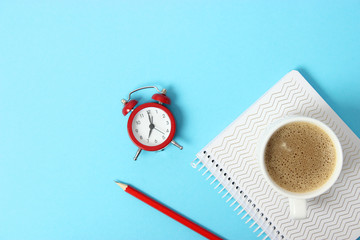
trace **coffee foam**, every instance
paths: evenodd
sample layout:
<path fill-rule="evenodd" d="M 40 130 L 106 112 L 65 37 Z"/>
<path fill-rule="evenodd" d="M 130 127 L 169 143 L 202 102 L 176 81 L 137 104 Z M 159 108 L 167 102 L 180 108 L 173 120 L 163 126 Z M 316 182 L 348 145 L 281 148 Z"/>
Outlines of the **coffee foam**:
<path fill-rule="evenodd" d="M 327 182 L 335 169 L 336 161 L 336 153 L 334 144 L 326 132 L 319 127 L 313 124 L 305 122 L 294 122 L 285 125 L 276 131 L 271 137 L 267 144 L 265 152 L 265 164 L 268 172 L 272 179 L 281 187 L 292 192 L 307 192 L 312 191 L 320 187 Z"/>

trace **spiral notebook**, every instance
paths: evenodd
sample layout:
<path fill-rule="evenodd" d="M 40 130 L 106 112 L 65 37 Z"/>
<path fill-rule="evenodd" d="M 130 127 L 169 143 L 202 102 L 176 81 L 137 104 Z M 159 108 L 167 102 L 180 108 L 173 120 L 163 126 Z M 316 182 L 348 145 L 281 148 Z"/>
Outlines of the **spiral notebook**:
<path fill-rule="evenodd" d="M 197 154 L 192 166 L 200 171 L 215 189 L 221 193 L 231 207 L 248 224 L 250 229 L 260 238 L 281 239 L 357 239 L 360 235 L 360 140 L 310 85 L 298 71 L 292 71 L 286 75 L 247 110 L 226 128 Z M 321 196 L 308 201 L 308 215 L 306 219 L 298 220 L 292 220 L 289 216 L 289 207 L 287 198 L 280 195 L 269 186 L 263 177 L 258 166 L 256 155 L 256 144 L 266 125 L 283 117 L 292 115 L 301 116 L 308 116 L 320 120 L 332 128 L 337 135 L 342 145 L 344 157 L 343 168 L 339 178 L 333 187 Z"/>

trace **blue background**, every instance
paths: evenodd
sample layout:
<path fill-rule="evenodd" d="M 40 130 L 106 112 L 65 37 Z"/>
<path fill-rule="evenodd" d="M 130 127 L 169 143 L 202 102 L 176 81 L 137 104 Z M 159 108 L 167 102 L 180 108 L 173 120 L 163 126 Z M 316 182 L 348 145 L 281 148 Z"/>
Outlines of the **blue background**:
<path fill-rule="evenodd" d="M 0 239 L 202 239 L 202 237 L 123 192 L 112 180 L 119 179 L 131 184 L 227 239 L 252 239 L 256 237 L 201 175 L 189 165 L 197 152 L 284 75 L 292 69 L 298 69 L 356 134 L 360 136 L 360 43 L 360 1 L 108 1 L 0 1 Z M 121 114 L 122 106 L 120 100 L 135 88 L 153 84 L 167 89 L 173 103 L 170 107 L 177 120 L 178 128 L 175 140 L 185 147 L 182 151 L 171 145 L 162 152 L 143 152 L 135 163 L 132 159 L 136 151 L 127 134 L 127 118 Z M 154 91 L 148 90 L 134 95 L 142 102 L 148 102 Z"/>

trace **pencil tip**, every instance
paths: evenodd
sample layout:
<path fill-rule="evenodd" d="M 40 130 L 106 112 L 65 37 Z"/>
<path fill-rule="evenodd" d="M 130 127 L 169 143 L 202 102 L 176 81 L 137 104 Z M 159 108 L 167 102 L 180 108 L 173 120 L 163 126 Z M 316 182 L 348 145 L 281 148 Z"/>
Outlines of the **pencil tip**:
<path fill-rule="evenodd" d="M 127 190 L 125 189 L 129 186 L 128 185 L 123 183 L 118 180 L 114 180 L 114 182 L 124 190 Z"/>

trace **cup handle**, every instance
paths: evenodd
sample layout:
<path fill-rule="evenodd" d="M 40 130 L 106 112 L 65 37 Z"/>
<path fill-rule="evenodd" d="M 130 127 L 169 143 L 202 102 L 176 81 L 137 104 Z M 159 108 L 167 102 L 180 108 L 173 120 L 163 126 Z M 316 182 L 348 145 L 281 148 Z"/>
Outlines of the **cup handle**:
<path fill-rule="evenodd" d="M 307 205 L 306 203 L 306 199 L 303 199 L 289 198 L 290 213 L 290 217 L 293 219 L 302 219 L 306 218 L 306 209 Z"/>

